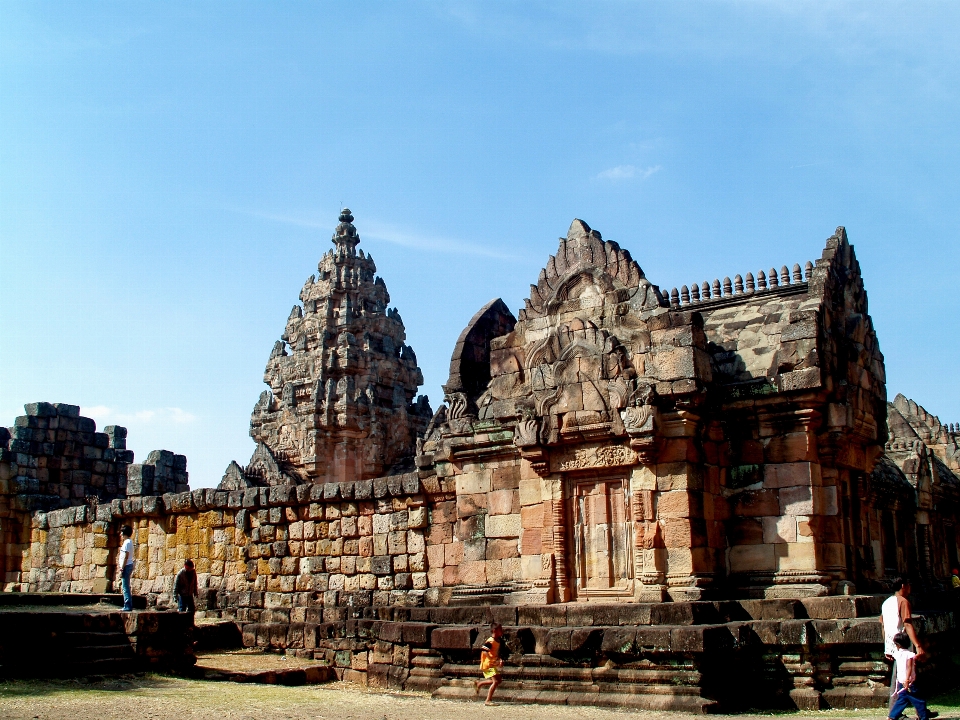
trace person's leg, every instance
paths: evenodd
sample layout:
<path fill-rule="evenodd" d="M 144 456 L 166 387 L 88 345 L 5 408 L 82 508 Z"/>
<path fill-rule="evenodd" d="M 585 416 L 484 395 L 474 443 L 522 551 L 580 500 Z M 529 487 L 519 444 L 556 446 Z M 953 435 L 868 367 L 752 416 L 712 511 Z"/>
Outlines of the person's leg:
<path fill-rule="evenodd" d="M 903 690 L 892 697 L 891 705 L 889 710 L 888 717 L 893 720 L 899 717 L 910 703 L 907 695 L 907 691 Z"/>
<path fill-rule="evenodd" d="M 132 564 L 125 566 L 122 571 L 121 578 L 121 586 L 123 598 L 123 611 L 133 611 L 132 602 L 131 577 L 133 568 Z"/>
<path fill-rule="evenodd" d="M 195 614 L 195 599 L 192 594 L 185 596 L 185 611 L 192 615 L 191 616 Z"/>
<path fill-rule="evenodd" d="M 916 692 L 904 692 L 903 694 L 905 697 L 916 710 L 918 720 L 928 720 L 929 715 L 925 700 L 914 693 Z"/>
<path fill-rule="evenodd" d="M 178 593 L 176 596 L 178 612 L 186 612 L 185 601 L 185 596 Z"/>
<path fill-rule="evenodd" d="M 498 674 L 491 678 L 491 684 L 487 696 L 485 703 L 486 705 L 492 704 L 493 698 L 496 691 L 502 679 L 502 675 L 498 673 Z"/>

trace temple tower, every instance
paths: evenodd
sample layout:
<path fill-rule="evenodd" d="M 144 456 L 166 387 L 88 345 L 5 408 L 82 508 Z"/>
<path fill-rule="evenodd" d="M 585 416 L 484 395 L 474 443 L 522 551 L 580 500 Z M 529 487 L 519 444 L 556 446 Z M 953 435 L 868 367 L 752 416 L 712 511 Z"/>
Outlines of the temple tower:
<path fill-rule="evenodd" d="M 275 345 L 266 366 L 264 380 L 270 389 L 263 392 L 251 415 L 250 435 L 258 444 L 248 467 L 230 466 L 226 484 L 297 484 L 305 482 L 343 482 L 380 476 L 415 454 L 416 439 L 432 416 L 426 396 L 414 397 L 424 379 L 411 346 L 405 344 L 405 329 L 398 310 L 389 308 L 390 297 L 383 279 L 377 276 L 373 258 L 357 248 L 360 240 L 349 209 L 342 210 L 332 240 L 334 248 L 323 255 L 318 266 L 318 274 L 308 278 L 288 318 L 285 331 Z"/>

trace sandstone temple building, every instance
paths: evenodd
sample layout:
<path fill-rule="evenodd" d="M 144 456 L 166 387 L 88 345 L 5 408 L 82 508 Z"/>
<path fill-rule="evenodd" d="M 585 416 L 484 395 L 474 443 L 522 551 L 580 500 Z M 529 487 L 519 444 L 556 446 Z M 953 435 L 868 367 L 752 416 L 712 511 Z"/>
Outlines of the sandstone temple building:
<path fill-rule="evenodd" d="M 114 575 L 120 524 L 134 525 L 137 559 L 133 590 L 154 605 L 169 605 L 173 577 L 185 557 L 198 564 L 205 613 L 237 620 L 249 644 L 320 654 L 353 679 L 457 694 L 479 623 L 501 618 L 519 664 L 517 698 L 535 675 L 539 692 L 564 693 L 562 702 L 597 702 L 593 692 L 625 706 L 708 709 L 722 699 L 726 672 L 709 651 L 734 648 L 768 678 L 770 695 L 807 708 L 881 701 L 885 690 L 877 639 L 876 598 L 895 577 L 910 577 L 916 588 L 935 595 L 958 562 L 960 535 L 960 426 L 947 425 L 901 394 L 888 400 L 883 360 L 853 247 L 839 227 L 817 260 L 665 291 L 651 282 L 629 252 L 576 219 L 515 315 L 499 298 L 479 309 L 453 345 L 445 396 L 436 412 L 417 391 L 423 380 L 401 318 L 371 257 L 363 252 L 350 210 L 343 210 L 329 250 L 305 285 L 271 353 L 249 427 L 257 448 L 247 464 L 230 463 L 218 488 L 189 490 L 185 457 L 158 450 L 136 465 L 122 427 L 97 428 L 72 405 L 35 403 L 0 438 L 0 562 L 6 591 L 106 592 Z M 549 687 L 550 667 L 564 682 Z"/>

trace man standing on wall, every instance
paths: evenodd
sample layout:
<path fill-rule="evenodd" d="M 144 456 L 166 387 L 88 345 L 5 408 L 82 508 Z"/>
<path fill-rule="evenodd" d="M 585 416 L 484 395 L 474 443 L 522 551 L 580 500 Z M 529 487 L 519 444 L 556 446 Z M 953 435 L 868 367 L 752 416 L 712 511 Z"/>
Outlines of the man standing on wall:
<path fill-rule="evenodd" d="M 179 612 L 188 612 L 192 615 L 195 611 L 195 605 L 194 598 L 198 593 L 198 587 L 197 574 L 192 560 L 186 559 L 183 567 L 176 576 L 174 584 L 174 592 L 177 602 Z"/>
<path fill-rule="evenodd" d="M 132 528 L 128 525 L 124 525 L 121 529 L 122 540 L 117 563 L 123 597 L 123 611 L 129 612 L 133 610 L 133 604 L 131 586 L 131 578 L 134 566 L 134 558 L 132 536 Z"/>

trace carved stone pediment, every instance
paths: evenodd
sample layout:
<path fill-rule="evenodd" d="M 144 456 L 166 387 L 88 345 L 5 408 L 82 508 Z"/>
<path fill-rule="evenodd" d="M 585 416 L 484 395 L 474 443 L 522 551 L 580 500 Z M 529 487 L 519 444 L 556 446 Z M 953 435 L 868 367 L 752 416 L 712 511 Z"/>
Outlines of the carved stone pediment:
<path fill-rule="evenodd" d="M 602 240 L 601 235 L 577 218 L 571 225 L 566 238 L 561 238 L 557 254 L 550 257 L 536 284 L 531 286 L 530 296 L 520 316 L 521 321 L 543 317 L 557 310 L 578 307 L 598 307 L 609 301 L 618 303 L 633 300 L 642 309 L 651 309 L 661 306 L 655 287 L 647 281 L 641 268 L 632 258 L 629 252 L 620 248 L 617 243 Z"/>
<path fill-rule="evenodd" d="M 577 319 L 558 327 L 545 338 L 533 344 L 527 353 L 527 375 L 536 415 L 544 419 L 539 439 L 546 445 L 557 444 L 562 434 L 580 434 L 585 429 L 595 430 L 602 427 L 604 432 L 622 436 L 623 430 L 619 409 L 626 405 L 633 371 L 626 354 L 618 339 L 589 320 Z"/>

